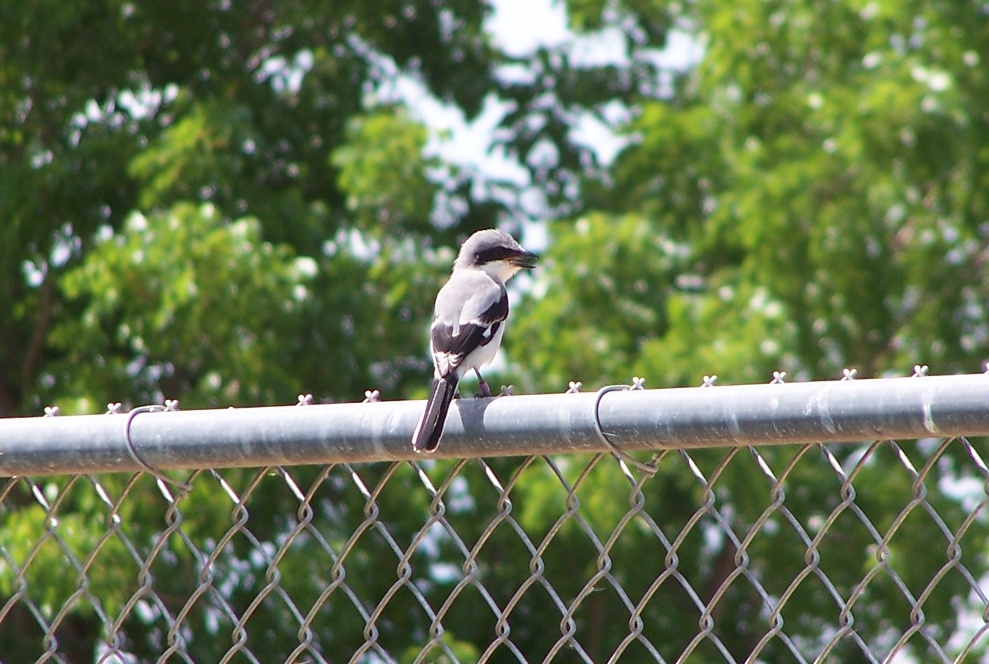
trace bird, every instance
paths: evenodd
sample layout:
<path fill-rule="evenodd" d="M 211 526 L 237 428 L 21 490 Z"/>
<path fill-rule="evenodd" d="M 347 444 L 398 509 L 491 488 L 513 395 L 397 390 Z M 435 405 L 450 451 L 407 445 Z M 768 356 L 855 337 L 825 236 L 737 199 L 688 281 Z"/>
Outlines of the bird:
<path fill-rule="evenodd" d="M 487 229 L 474 232 L 461 246 L 449 279 L 437 294 L 430 334 L 430 348 L 434 369 L 430 392 L 425 409 L 412 435 L 412 447 L 417 452 L 435 452 L 442 435 L 449 407 L 456 394 L 459 381 L 472 370 L 476 374 L 481 396 L 490 396 L 490 389 L 479 371 L 494 359 L 502 341 L 509 312 L 509 303 L 505 283 L 521 270 L 534 268 L 538 255 L 522 247 L 510 234 L 498 229 Z"/>

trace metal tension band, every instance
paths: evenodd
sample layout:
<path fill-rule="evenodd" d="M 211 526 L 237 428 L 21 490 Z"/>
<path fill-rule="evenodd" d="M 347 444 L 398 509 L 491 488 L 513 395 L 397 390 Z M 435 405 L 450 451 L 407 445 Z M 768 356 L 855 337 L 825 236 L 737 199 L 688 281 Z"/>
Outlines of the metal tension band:
<path fill-rule="evenodd" d="M 626 462 L 642 472 L 651 476 L 656 474 L 658 468 L 655 462 L 643 463 L 637 460 L 614 444 L 605 434 L 601 423 L 599 410 L 602 399 L 605 394 L 616 391 L 627 391 L 633 388 L 628 385 L 610 385 L 602 388 L 597 391 L 594 404 L 594 429 L 599 438 L 618 459 Z"/>
<path fill-rule="evenodd" d="M 153 404 L 135 407 L 128 412 L 124 426 L 124 437 L 128 453 L 131 459 L 145 471 L 159 480 L 188 492 L 193 488 L 186 482 L 177 480 L 168 476 L 162 471 L 154 467 L 144 460 L 138 452 L 132 440 L 130 432 L 132 422 L 138 414 L 167 411 L 168 407 L 157 404 Z"/>

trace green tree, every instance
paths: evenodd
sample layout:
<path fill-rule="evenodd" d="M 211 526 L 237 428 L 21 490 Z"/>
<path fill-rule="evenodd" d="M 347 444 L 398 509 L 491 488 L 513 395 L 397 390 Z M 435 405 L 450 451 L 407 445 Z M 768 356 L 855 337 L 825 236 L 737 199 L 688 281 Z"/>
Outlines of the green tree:
<path fill-rule="evenodd" d="M 101 412 L 109 400 L 134 405 L 177 397 L 185 408 L 291 403 L 304 391 L 321 400 L 353 400 L 373 386 L 394 397 L 424 384 L 430 297 L 449 265 L 448 251 L 420 250 L 449 245 L 472 230 L 493 225 L 504 207 L 468 196 L 475 178 L 423 155 L 429 132 L 401 108 L 373 102 L 376 90 L 397 72 L 418 79 L 435 96 L 473 116 L 498 85 L 492 73 L 500 58 L 481 29 L 487 6 L 471 0 L 463 3 L 204 3 L 5 6 L 0 15 L 0 260 L 0 416 L 32 414 L 55 402 L 67 413 Z M 50 621 L 65 607 L 58 646 L 74 661 L 89 661 L 105 620 L 132 599 L 139 570 L 122 539 L 101 537 L 119 518 L 129 542 L 146 554 L 163 535 L 182 541 L 147 564 L 155 578 L 169 579 L 176 592 L 124 627 L 129 651 L 154 660 L 166 647 L 164 614 L 178 615 L 197 586 L 198 568 L 211 552 L 194 548 L 212 540 L 227 542 L 212 561 L 222 573 L 246 575 L 188 611 L 192 654 L 206 661 L 216 660 L 230 647 L 210 638 L 225 607 L 242 615 L 257 595 L 264 568 L 251 543 L 284 541 L 299 499 L 277 490 L 255 511 L 249 538 L 225 531 L 231 516 L 222 484 L 195 473 L 188 500 L 198 507 L 168 511 L 148 478 L 104 478 L 100 491 L 81 478 L 57 478 L 44 486 L 58 513 L 58 541 L 49 537 L 29 488 L 14 481 L 4 493 L 0 590 L 5 600 L 18 592 L 16 570 L 25 563 L 34 604 Z M 251 623 L 252 649 L 267 662 L 284 658 L 299 642 L 287 606 L 265 604 Z M 15 603 L 0 624 L 2 658 L 25 662 L 39 657 L 43 634 L 26 603 Z M 341 545 L 362 521 L 363 496 L 330 492 L 322 495 L 337 511 L 316 511 L 320 533 Z M 286 584 L 311 605 L 331 579 L 329 563 L 299 545 L 284 558 L 296 571 Z M 92 593 L 72 599 L 79 569 L 57 560 L 91 561 Z M 326 633 L 360 644 L 363 623 L 358 613 Z M 267 474 L 230 470 L 227 487 L 270 486 Z M 380 564 L 385 551 L 371 548 L 352 573 Z M 372 594 L 387 580 L 365 574 Z M 296 479 L 314 481 L 319 471 L 305 468 Z M 124 506 L 111 515 L 101 496 Z M 425 506 L 401 497 L 402 510 Z M 454 199 L 458 204 L 442 211 L 436 202 Z"/>
<path fill-rule="evenodd" d="M 478 185 L 477 175 L 424 154 L 429 132 L 401 105 L 374 102 L 379 87 L 398 71 L 473 118 L 490 94 L 510 102 L 495 141 L 523 164 L 547 203 L 549 247 L 506 337 L 510 378 L 537 390 L 560 391 L 571 378 L 592 386 L 645 375 L 650 386 L 696 385 L 706 373 L 734 382 L 762 382 L 777 368 L 801 378 L 831 378 L 850 366 L 871 377 L 926 362 L 942 371 L 973 371 L 989 348 L 986 279 L 989 129 L 982 107 L 989 96 L 989 36 L 981 7 L 969 3 L 769 1 L 725 3 L 566 2 L 571 28 L 585 35 L 604 30 L 621 41 L 620 58 L 590 65 L 559 45 L 516 59 L 500 53 L 484 30 L 485 2 L 298 2 L 7 5 L 0 13 L 0 415 L 34 414 L 51 402 L 70 412 L 94 412 L 113 399 L 135 404 L 176 397 L 188 408 L 290 403 L 303 391 L 323 400 L 355 400 L 372 386 L 395 398 L 422 395 L 430 373 L 425 354 L 429 307 L 459 238 L 521 212 Z M 183 615 L 187 652 L 198 661 L 217 661 L 229 647 L 221 638 L 251 606 L 247 644 L 262 662 L 283 659 L 299 645 L 299 620 L 329 587 L 339 589 L 311 616 L 315 642 L 326 652 L 353 652 L 365 642 L 365 614 L 393 589 L 396 542 L 407 546 L 432 508 L 412 467 L 371 465 L 345 477 L 340 469 L 196 471 L 172 510 L 150 477 L 57 478 L 34 491 L 14 482 L 2 495 L 0 593 L 4 602 L 21 591 L 14 568 L 26 562 L 27 596 L 49 619 L 68 603 L 62 643 L 73 661 L 90 659 L 104 621 L 141 592 L 130 544 L 147 555 L 165 535 L 170 545 L 147 569 L 173 591 L 125 621 L 126 649 L 150 660 L 167 648 L 168 616 Z M 445 493 L 449 521 L 468 548 L 483 540 L 477 573 L 500 607 L 510 604 L 535 563 L 515 532 L 500 523 L 503 507 L 488 475 L 508 484 L 516 518 L 534 542 L 548 536 L 543 577 L 569 602 L 596 573 L 597 544 L 616 532 L 610 573 L 635 601 L 671 566 L 708 602 L 736 568 L 735 546 L 714 523 L 693 518 L 698 507 L 713 499 L 740 538 L 751 534 L 750 569 L 775 597 L 806 567 L 806 546 L 778 515 L 753 532 L 770 500 L 762 468 L 745 450 L 691 454 L 694 467 L 669 454 L 643 491 L 653 519 L 626 522 L 628 487 L 606 456 L 561 463 L 559 473 L 539 459 L 491 461 L 486 468 L 439 462 L 427 468 Z M 834 537 L 822 541 L 820 565 L 844 597 L 876 562 L 869 531 L 842 503 L 840 483 L 803 462 L 808 450 L 763 452 L 772 469 L 791 464 L 784 505 L 806 529 L 835 513 Z M 763 600 L 749 585 L 733 582 L 712 608 L 718 637 L 735 659 L 744 660 L 767 629 Z M 649 638 L 674 660 L 697 633 L 698 610 L 684 588 L 669 583 L 653 594 L 641 613 Z M 909 474 L 892 472 L 885 447 L 856 470 L 856 485 L 878 487 L 859 502 L 877 528 L 889 528 L 916 491 Z M 468 585 L 444 617 L 443 643 L 466 659 L 486 651 L 496 628 L 485 598 Z M 888 552 L 916 595 L 944 564 L 925 515 L 906 517 Z M 607 659 L 629 628 L 629 614 L 614 588 L 603 581 L 578 614 L 592 658 Z M 538 584 L 514 603 L 512 642 L 525 653 L 547 654 L 560 637 L 559 609 Z M 414 653 L 431 628 L 415 594 L 404 586 L 383 610 L 377 642 L 397 657 Z M 828 589 L 812 580 L 794 590 L 782 614 L 789 633 L 818 648 L 836 621 Z M 856 630 L 867 642 L 881 642 L 910 612 L 894 583 L 879 579 L 856 600 Z M 438 537 L 410 558 L 430 579 L 418 591 L 437 609 L 458 582 L 441 568 L 465 562 L 456 542 Z M 626 148 L 608 165 L 574 137 L 582 116 L 627 108 Z M 23 601 L 0 622 L 4 658 L 35 660 L 42 652 L 40 629 Z M 956 631 L 968 585 L 948 574 L 923 606 L 926 621 L 946 635 Z M 703 59 L 688 71 L 663 71 L 655 56 L 674 26 L 704 44 Z M 968 516 L 958 499 L 929 498 L 952 529 Z M 977 519 L 961 546 L 983 553 L 987 526 Z M 278 551 L 277 580 L 295 604 L 272 592 L 268 551 Z M 681 540 L 675 561 L 666 561 L 655 532 Z M 787 661 L 786 644 L 774 639 L 760 655 L 767 661 Z M 45 521 L 37 495 L 57 505 L 58 524 Z M 204 571 L 212 574 L 205 597 L 189 605 Z M 230 492 L 252 497 L 248 515 L 230 502 Z M 851 662 L 862 655 L 845 643 L 833 656 Z M 695 654 L 703 662 L 720 656 L 707 641 Z M 694 482 L 694 470 L 717 479 L 710 491 Z M 369 524 L 380 513 L 394 542 Z M 102 537 L 118 519 L 123 537 Z M 81 564 L 90 585 L 78 594 Z"/>
<path fill-rule="evenodd" d="M 81 396 L 51 373 L 48 361 L 72 350 L 50 342 L 55 319 L 79 314 L 62 285 L 62 276 L 84 261 L 98 261 L 97 238 L 120 232 L 133 211 L 185 214 L 177 205 L 210 203 L 224 220 L 255 218 L 260 241 L 318 262 L 310 300 L 293 314 L 307 324 L 282 340 L 300 356 L 335 348 L 349 335 L 356 349 L 338 361 L 334 372 L 308 370 L 306 389 L 326 398 L 346 398 L 371 384 L 397 390 L 408 376 L 421 373 L 421 336 L 409 333 L 429 303 L 395 297 L 405 291 L 410 270 L 386 271 L 381 267 L 409 252 L 404 242 L 448 244 L 465 231 L 493 224 L 495 209 L 467 201 L 454 213 L 455 227 L 444 232 L 429 224 L 434 195 L 445 185 L 427 176 L 432 163 L 422 155 L 425 130 L 396 110 L 364 107 L 368 94 L 385 80 L 382 61 L 424 82 L 436 96 L 475 114 L 485 93 L 495 87 L 490 73 L 496 57 L 481 29 L 484 5 L 424 6 L 298 3 L 179 4 L 149 8 L 123 2 L 91 7 L 83 3 L 45 8 L 6 7 L 0 33 L 2 97 L 0 101 L 0 273 L 0 306 L 7 313 L 0 322 L 0 415 L 36 412 L 44 400 Z M 244 394 L 240 403 L 283 401 L 297 386 L 265 396 Z M 368 192 L 381 184 L 399 162 L 403 170 L 387 191 Z M 158 312 L 134 302 L 129 314 L 153 318 Z M 126 389 L 112 398 L 146 398 L 147 390 Z M 391 219 L 387 234 L 377 228 L 378 220 Z M 456 184 L 469 187 L 471 176 L 463 173 Z M 130 349 L 119 356 L 127 362 L 138 356 Z M 367 251 L 356 251 L 362 242 L 377 243 Z M 353 290 L 362 302 L 344 301 Z M 263 320 L 243 321 L 258 330 Z M 97 300 L 108 293 L 90 290 Z M 358 322 L 368 323 L 354 336 Z"/>
<path fill-rule="evenodd" d="M 624 131 L 631 142 L 608 169 L 607 187 L 584 187 L 595 193 L 582 214 L 553 223 L 536 297 L 525 300 L 508 343 L 511 356 L 525 356 L 530 381 L 539 389 L 556 390 L 573 378 L 592 386 L 646 376 L 652 386 L 697 385 L 703 375 L 717 374 L 723 382 L 762 382 L 777 368 L 801 379 L 833 379 L 850 366 L 862 376 L 903 375 L 916 363 L 928 363 L 939 372 L 976 372 L 989 352 L 986 277 L 989 127 L 981 107 L 989 91 L 984 61 L 989 43 L 982 7 L 964 3 L 749 2 L 682 5 L 675 22 L 702 39 L 705 54 L 696 68 L 675 79 L 670 98 L 642 100 Z M 755 468 L 736 458 L 719 471 L 722 452 L 691 454 L 705 473 L 718 472 L 713 496 L 733 515 L 729 525 L 741 538 L 752 533 L 752 565 L 774 597 L 805 567 L 804 546 L 783 527 L 752 532 L 772 498 Z M 822 553 L 822 566 L 845 598 L 877 559 L 862 523 L 837 506 L 839 488 L 832 477 L 802 471 L 798 463 L 787 481 L 787 506 L 802 524 L 820 523 L 835 508 L 840 515 Z M 736 659 L 744 659 L 771 626 L 755 617 L 763 603 L 748 584 L 733 582 L 714 610 L 718 635 Z M 894 539 L 911 562 L 896 561 L 908 587 L 919 593 L 948 560 L 935 524 L 914 512 Z M 855 485 L 871 487 L 861 504 L 883 533 L 910 496 L 910 476 L 891 472 L 881 449 L 876 461 L 859 469 Z M 726 540 L 712 547 L 688 537 L 681 548 L 679 571 L 708 598 L 736 567 L 736 546 Z M 909 625 L 909 606 L 882 574 L 855 612 L 856 630 L 869 643 L 882 643 L 891 627 Z M 817 644 L 836 616 L 833 601 L 814 582 L 802 584 L 782 613 L 790 633 Z M 662 532 L 678 532 L 702 498 L 674 499 L 678 473 L 669 471 L 646 485 L 646 500 L 662 506 Z M 953 577 L 924 606 L 925 618 L 945 635 L 955 631 L 969 586 Z M 663 633 L 672 643 L 687 643 L 700 613 L 688 604 L 678 610 L 691 618 Z M 968 515 L 960 501 L 940 497 L 934 506 L 956 529 Z M 760 656 L 767 661 L 789 661 L 786 644 L 772 640 Z M 791 451 L 762 451 L 772 469 L 787 467 Z M 848 642 L 832 654 L 842 661 L 858 661 L 862 654 Z M 969 542 L 977 570 L 984 551 L 977 534 Z M 624 7 L 641 22 L 649 9 Z M 663 592 L 649 606 L 664 606 Z M 571 3 L 575 13 L 588 3 Z"/>

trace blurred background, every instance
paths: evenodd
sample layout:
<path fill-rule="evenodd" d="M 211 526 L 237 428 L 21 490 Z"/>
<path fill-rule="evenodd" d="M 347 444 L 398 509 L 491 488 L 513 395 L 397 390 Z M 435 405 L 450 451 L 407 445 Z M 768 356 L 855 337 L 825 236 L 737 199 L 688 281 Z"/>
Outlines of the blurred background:
<path fill-rule="evenodd" d="M 648 387 L 696 385 L 709 373 L 724 383 L 767 382 L 775 369 L 801 380 L 838 378 L 846 367 L 865 377 L 909 374 L 914 364 L 930 364 L 933 373 L 979 372 L 989 350 L 989 5 L 974 1 L 774 0 L 663 2 L 640 0 L 361 2 L 59 2 L 5 3 L 0 10 L 0 416 L 38 415 L 51 403 L 67 414 L 104 412 L 108 401 L 134 405 L 176 397 L 184 409 L 294 403 L 301 392 L 320 402 L 360 400 L 373 387 L 386 399 L 424 398 L 429 383 L 428 330 L 432 302 L 462 239 L 479 228 L 502 226 L 545 255 L 539 269 L 513 286 L 513 315 L 491 384 L 514 383 L 516 393 L 561 392 L 574 379 L 591 388 L 644 375 Z M 697 541 L 697 574 L 707 574 L 720 549 Z M 653 483 L 657 496 L 690 492 L 673 476 Z M 762 509 L 733 494 L 740 523 Z M 958 620 L 950 595 L 928 617 Z M 61 505 L 86 522 L 94 509 L 81 500 Z M 5 528 L 31 528 L 11 516 L 24 506 L 12 499 Z M 903 505 L 876 503 L 879 523 Z M 808 511 L 816 502 L 812 473 L 805 486 Z M 0 591 L 12 592 L 13 576 L 0 573 Z M 837 500 L 832 478 L 820 501 Z"/>
<path fill-rule="evenodd" d="M 64 412 L 98 412 L 108 400 L 142 402 L 178 397 L 184 408 L 293 402 L 305 390 L 321 401 L 358 399 L 373 386 L 387 398 L 422 397 L 428 377 L 427 331 L 432 301 L 458 242 L 475 229 L 501 225 L 547 255 L 533 282 L 521 283 L 501 368 L 504 380 L 527 390 L 560 390 L 572 379 L 591 386 L 642 374 L 651 386 L 696 385 L 704 374 L 717 373 L 723 382 L 761 381 L 775 368 L 801 378 L 832 378 L 852 366 L 863 376 L 906 373 L 919 361 L 940 372 L 977 371 L 989 354 L 986 263 L 989 258 L 989 15 L 978 2 L 759 2 L 735 3 L 561 2 L 523 3 L 171 3 L 167 8 L 121 3 L 6 6 L 0 34 L 0 415 L 32 414 L 56 401 Z"/>

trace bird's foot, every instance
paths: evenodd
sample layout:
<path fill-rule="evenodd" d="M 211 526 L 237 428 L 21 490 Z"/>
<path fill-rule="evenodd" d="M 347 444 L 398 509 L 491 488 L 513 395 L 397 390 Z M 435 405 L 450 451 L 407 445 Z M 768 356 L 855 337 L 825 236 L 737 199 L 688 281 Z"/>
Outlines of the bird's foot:
<path fill-rule="evenodd" d="M 481 379 L 478 384 L 479 392 L 475 395 L 479 398 L 487 398 L 491 396 L 490 388 L 487 382 Z"/>

